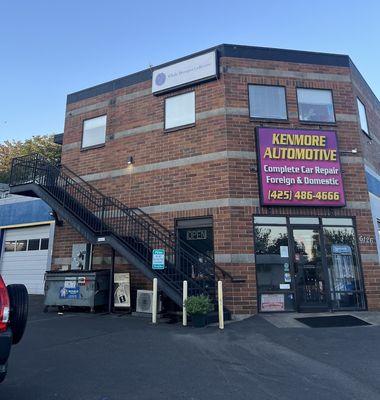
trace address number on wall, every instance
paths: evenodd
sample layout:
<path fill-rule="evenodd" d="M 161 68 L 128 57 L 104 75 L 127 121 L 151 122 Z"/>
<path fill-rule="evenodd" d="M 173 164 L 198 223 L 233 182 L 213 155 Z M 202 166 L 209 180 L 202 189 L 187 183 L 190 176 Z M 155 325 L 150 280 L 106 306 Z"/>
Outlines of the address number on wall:
<path fill-rule="evenodd" d="M 359 242 L 362 244 L 373 244 L 374 242 L 374 238 L 370 236 L 360 235 L 359 236 Z"/>

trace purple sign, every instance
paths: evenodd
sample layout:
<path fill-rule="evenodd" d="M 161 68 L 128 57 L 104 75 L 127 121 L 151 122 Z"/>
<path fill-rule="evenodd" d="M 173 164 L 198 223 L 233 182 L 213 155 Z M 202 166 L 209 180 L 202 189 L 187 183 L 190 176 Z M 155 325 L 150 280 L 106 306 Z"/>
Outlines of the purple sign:
<path fill-rule="evenodd" d="M 163 72 L 159 73 L 156 77 L 155 81 L 158 86 L 160 86 L 164 84 L 166 80 L 166 76 L 165 73 L 161 73 Z"/>
<path fill-rule="evenodd" d="M 344 193 L 336 134 L 334 131 L 302 130 L 267 128 L 258 128 L 257 132 L 258 148 L 258 158 L 260 174 L 261 204 L 268 206 L 316 206 L 341 207 L 345 205 Z"/>

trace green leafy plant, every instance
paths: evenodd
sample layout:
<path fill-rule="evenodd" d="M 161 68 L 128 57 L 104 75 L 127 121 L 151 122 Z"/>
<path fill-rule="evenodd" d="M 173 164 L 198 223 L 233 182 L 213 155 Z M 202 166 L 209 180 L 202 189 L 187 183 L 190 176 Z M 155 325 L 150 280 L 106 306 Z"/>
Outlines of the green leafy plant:
<path fill-rule="evenodd" d="M 213 310 L 213 305 L 211 301 L 207 296 L 203 295 L 198 295 L 200 296 L 192 296 L 188 297 L 185 303 L 187 313 L 191 315 L 200 314 L 206 314 Z"/>
<path fill-rule="evenodd" d="M 31 154 L 34 153 L 38 153 L 52 161 L 56 161 L 60 158 L 61 152 L 61 146 L 55 143 L 54 142 L 54 135 L 37 135 L 25 140 L 10 140 L 0 141 L 0 183 L 8 183 L 9 181 L 11 167 L 11 163 L 13 158 Z"/>

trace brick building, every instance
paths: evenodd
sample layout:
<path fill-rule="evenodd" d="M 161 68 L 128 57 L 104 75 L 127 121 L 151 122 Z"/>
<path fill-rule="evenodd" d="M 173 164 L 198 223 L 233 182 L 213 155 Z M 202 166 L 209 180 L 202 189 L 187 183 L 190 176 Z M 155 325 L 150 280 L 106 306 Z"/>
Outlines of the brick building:
<path fill-rule="evenodd" d="M 380 308 L 379 229 L 377 225 L 380 218 L 380 103 L 347 55 L 341 55 L 230 45 L 221 45 L 169 63 L 68 95 L 61 162 L 101 192 L 133 208 L 137 207 L 161 224 L 188 245 L 211 258 L 222 269 L 231 275 L 224 276 L 225 304 L 235 315 L 253 314 L 259 311 L 300 311 Z M 53 268 L 66 268 L 70 263 L 72 244 L 88 240 L 69 223 L 56 228 L 53 256 Z M 151 286 L 151 275 L 116 253 L 116 271 L 131 271 L 132 292 Z M 111 260 L 111 246 L 96 241 L 92 262 L 94 268 L 109 267 Z"/>

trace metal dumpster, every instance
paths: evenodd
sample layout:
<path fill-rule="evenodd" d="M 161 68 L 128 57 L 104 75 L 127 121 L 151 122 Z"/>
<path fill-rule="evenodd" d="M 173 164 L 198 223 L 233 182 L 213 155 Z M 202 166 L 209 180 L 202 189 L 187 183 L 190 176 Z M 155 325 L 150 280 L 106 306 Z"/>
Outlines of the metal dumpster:
<path fill-rule="evenodd" d="M 95 311 L 95 307 L 108 305 L 109 297 L 110 270 L 96 270 L 88 271 L 72 270 L 70 271 L 48 271 L 45 275 L 45 312 L 50 306 L 67 307 L 89 307 L 92 313 Z"/>

